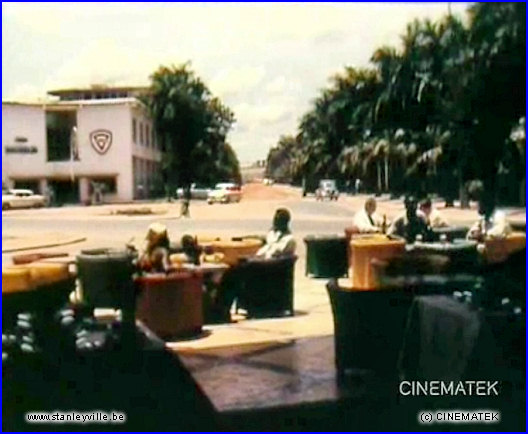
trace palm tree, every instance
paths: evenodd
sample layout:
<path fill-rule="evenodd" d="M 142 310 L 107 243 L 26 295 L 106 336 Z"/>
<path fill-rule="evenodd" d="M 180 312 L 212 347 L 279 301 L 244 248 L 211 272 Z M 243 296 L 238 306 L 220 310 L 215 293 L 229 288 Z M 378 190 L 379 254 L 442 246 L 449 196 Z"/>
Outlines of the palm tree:
<path fill-rule="evenodd" d="M 199 77 L 191 70 L 189 63 L 178 66 L 161 67 L 152 74 L 150 88 L 142 100 L 153 120 L 156 134 L 160 141 L 164 152 L 164 172 L 169 189 L 173 191 L 175 184 L 183 186 L 187 200 L 190 198 L 190 186 L 192 182 L 199 181 L 198 177 L 205 172 L 204 165 L 211 168 L 218 159 L 225 143 L 225 138 L 234 120 L 234 114 L 216 98 L 212 96 L 209 90 Z"/>

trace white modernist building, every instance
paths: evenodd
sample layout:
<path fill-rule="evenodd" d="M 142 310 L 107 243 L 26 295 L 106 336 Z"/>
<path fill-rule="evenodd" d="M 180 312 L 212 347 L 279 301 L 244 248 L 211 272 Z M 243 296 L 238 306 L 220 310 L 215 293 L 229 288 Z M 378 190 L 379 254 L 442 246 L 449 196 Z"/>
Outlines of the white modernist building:
<path fill-rule="evenodd" d="M 70 89 L 48 92 L 57 100 L 50 103 L 29 104 L 12 102 L 2 102 L 2 187 L 30 188 L 43 194 L 52 193 L 58 202 L 76 202 L 89 203 L 92 199 L 94 191 L 103 190 L 104 202 L 121 202 L 150 197 L 160 190 L 161 182 L 161 150 L 156 139 L 152 123 L 137 97 L 145 89 L 136 87 L 120 88 L 95 87 L 88 89 Z"/>

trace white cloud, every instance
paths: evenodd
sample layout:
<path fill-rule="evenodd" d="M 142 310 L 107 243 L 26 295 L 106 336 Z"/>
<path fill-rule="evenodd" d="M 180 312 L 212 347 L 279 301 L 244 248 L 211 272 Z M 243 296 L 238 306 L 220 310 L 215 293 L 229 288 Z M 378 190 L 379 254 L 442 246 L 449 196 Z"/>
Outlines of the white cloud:
<path fill-rule="evenodd" d="M 53 88 L 90 85 L 96 83 L 119 84 L 143 84 L 148 82 L 148 76 L 161 64 L 177 64 L 190 60 L 194 70 L 223 101 L 235 111 L 237 124 L 229 139 L 242 160 L 264 158 L 270 145 L 274 145 L 282 134 L 295 134 L 298 121 L 320 89 L 327 86 L 329 76 L 343 69 L 345 65 L 366 67 L 373 50 L 382 45 L 398 46 L 406 24 L 416 17 L 438 18 L 447 13 L 449 3 L 85 3 L 2 3 L 2 52 L 3 68 L 2 91 L 4 99 L 33 99 Z M 466 8 L 466 4 L 451 3 L 453 13 L 460 13 Z"/>
<path fill-rule="evenodd" d="M 47 82 L 48 86 L 54 88 L 64 88 L 78 86 L 89 86 L 93 84 L 122 85 L 148 85 L 148 76 L 152 69 L 151 65 L 155 63 L 153 58 L 148 54 L 128 46 L 121 46 L 114 41 L 106 39 L 98 39 L 81 48 L 74 56 L 64 59 L 64 63 L 53 72 Z"/>
<path fill-rule="evenodd" d="M 243 66 L 238 67 L 230 67 L 222 70 L 211 79 L 208 84 L 211 91 L 216 95 L 222 97 L 230 95 L 235 95 L 249 91 L 258 87 L 262 81 L 265 75 L 265 71 L 263 67 Z"/>

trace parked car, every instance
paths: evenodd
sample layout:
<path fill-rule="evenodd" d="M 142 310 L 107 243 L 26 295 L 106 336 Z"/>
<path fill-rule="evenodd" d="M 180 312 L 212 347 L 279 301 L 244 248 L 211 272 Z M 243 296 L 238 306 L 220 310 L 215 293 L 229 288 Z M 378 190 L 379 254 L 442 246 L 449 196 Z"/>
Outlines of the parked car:
<path fill-rule="evenodd" d="M 2 210 L 14 209 L 21 208 L 37 208 L 46 206 L 47 201 L 46 197 L 42 195 L 34 194 L 32 190 L 22 189 L 10 189 L 2 192 Z"/>
<path fill-rule="evenodd" d="M 210 204 L 217 203 L 221 203 L 240 202 L 242 196 L 242 192 L 240 186 L 234 183 L 220 183 L 215 186 L 215 189 L 208 193 L 207 202 Z"/>
<path fill-rule="evenodd" d="M 339 196 L 339 192 L 337 188 L 336 181 L 331 179 L 325 179 L 320 181 L 319 187 L 316 191 L 316 200 L 322 200 L 326 199 L 333 200 L 337 200 Z"/>
<path fill-rule="evenodd" d="M 191 199 L 200 199 L 205 200 L 207 199 L 209 194 L 212 190 L 211 188 L 210 188 L 193 183 L 191 186 L 191 190 L 190 191 L 191 195 Z M 178 198 L 183 198 L 184 192 L 183 188 L 178 188 L 176 192 L 177 199 Z"/>

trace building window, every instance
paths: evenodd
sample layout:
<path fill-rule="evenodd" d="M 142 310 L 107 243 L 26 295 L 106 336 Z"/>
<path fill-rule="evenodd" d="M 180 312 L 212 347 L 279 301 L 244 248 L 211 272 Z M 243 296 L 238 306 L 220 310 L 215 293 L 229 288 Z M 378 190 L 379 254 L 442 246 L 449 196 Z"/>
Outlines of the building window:
<path fill-rule="evenodd" d="M 146 124 L 145 127 L 145 138 L 146 146 L 149 147 L 150 147 L 150 129 L 148 124 Z"/>
<path fill-rule="evenodd" d="M 98 177 L 96 178 L 91 178 L 90 187 L 90 195 L 92 195 L 94 191 L 94 187 L 99 187 L 104 194 L 113 194 L 117 193 L 117 186 L 116 177 Z"/>
<path fill-rule="evenodd" d="M 31 190 L 35 193 L 40 193 L 40 185 L 38 181 L 39 180 L 15 180 L 14 183 L 14 188 L 17 189 L 27 189 Z"/>
<path fill-rule="evenodd" d="M 139 125 L 139 139 L 140 145 L 143 145 L 144 143 L 144 127 L 142 122 L 140 122 Z"/>
<path fill-rule="evenodd" d="M 72 111 L 51 111 L 46 113 L 46 127 L 47 149 L 47 161 L 68 161 L 71 157 L 71 137 L 73 129 L 76 125 L 76 112 Z"/>
<path fill-rule="evenodd" d="M 157 142 L 156 137 L 155 130 L 153 127 L 151 131 L 152 133 L 152 137 L 151 137 L 153 149 L 157 149 Z"/>
<path fill-rule="evenodd" d="M 132 135 L 133 143 L 137 143 L 137 122 L 135 118 L 133 118 L 132 121 Z"/>

